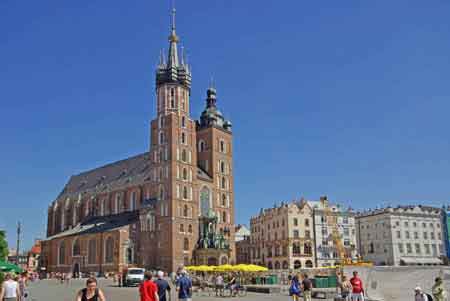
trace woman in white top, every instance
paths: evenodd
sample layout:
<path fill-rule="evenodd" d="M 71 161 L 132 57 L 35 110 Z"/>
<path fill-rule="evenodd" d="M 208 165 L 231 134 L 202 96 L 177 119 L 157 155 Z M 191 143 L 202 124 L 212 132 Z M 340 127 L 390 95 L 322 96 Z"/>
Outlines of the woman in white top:
<path fill-rule="evenodd" d="M 2 285 L 0 292 L 0 300 L 9 301 L 20 301 L 20 293 L 19 286 L 17 282 L 13 280 L 10 274 L 6 274 L 5 279 L 5 280 Z"/>

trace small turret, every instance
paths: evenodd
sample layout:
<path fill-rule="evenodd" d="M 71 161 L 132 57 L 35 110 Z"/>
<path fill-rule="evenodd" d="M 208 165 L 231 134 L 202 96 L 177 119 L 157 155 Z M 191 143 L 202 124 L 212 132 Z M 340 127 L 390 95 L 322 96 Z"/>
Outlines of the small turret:
<path fill-rule="evenodd" d="M 217 101 L 217 92 L 214 86 L 213 82 L 211 82 L 210 86 L 207 91 L 206 106 L 205 110 L 202 113 L 200 117 L 199 127 L 201 128 L 214 127 L 218 127 L 231 132 L 231 128 L 232 126 L 230 121 L 226 120 L 223 115 L 217 107 L 216 103 Z"/>

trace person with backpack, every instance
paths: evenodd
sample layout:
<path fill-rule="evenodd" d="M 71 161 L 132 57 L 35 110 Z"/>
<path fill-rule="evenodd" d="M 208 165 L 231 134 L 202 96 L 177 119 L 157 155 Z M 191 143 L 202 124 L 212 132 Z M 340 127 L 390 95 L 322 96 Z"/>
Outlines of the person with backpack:
<path fill-rule="evenodd" d="M 364 291 L 363 284 L 362 280 L 358 277 L 358 272 L 356 271 L 353 272 L 353 276 L 350 280 L 351 285 L 352 283 L 352 291 L 351 300 L 354 301 L 364 301 Z"/>
<path fill-rule="evenodd" d="M 307 274 L 305 272 L 304 277 L 302 283 L 302 285 L 304 301 L 311 301 L 312 299 L 312 281 L 309 279 Z"/>
<path fill-rule="evenodd" d="M 299 301 L 300 294 L 301 292 L 300 283 L 298 275 L 294 275 L 291 280 L 289 291 L 289 295 L 292 296 L 292 300 L 295 301 Z"/>
<path fill-rule="evenodd" d="M 414 301 L 433 301 L 428 298 L 427 294 L 423 293 L 422 289 L 418 286 L 414 289 L 415 294 L 415 298 Z"/>

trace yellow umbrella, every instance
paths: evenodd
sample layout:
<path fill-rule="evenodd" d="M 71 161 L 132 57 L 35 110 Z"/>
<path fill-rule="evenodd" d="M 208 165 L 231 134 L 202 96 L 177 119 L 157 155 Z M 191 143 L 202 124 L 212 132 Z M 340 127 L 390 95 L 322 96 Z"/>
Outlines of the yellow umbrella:
<path fill-rule="evenodd" d="M 214 268 L 215 271 L 225 272 L 229 271 L 233 271 L 234 269 L 232 265 L 226 264 L 225 265 L 221 265 Z"/>

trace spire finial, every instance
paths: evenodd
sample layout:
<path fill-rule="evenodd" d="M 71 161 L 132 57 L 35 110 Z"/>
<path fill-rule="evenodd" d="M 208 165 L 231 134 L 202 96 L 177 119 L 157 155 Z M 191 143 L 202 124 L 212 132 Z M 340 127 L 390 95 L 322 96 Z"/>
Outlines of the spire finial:
<path fill-rule="evenodd" d="M 211 75 L 210 80 L 209 88 L 212 89 L 216 90 L 215 89 L 215 84 L 213 75 Z"/>
<path fill-rule="evenodd" d="M 172 33 L 175 33 L 176 26 L 175 22 L 176 16 L 176 11 L 174 1 L 172 2 L 171 17 L 171 27 Z"/>

